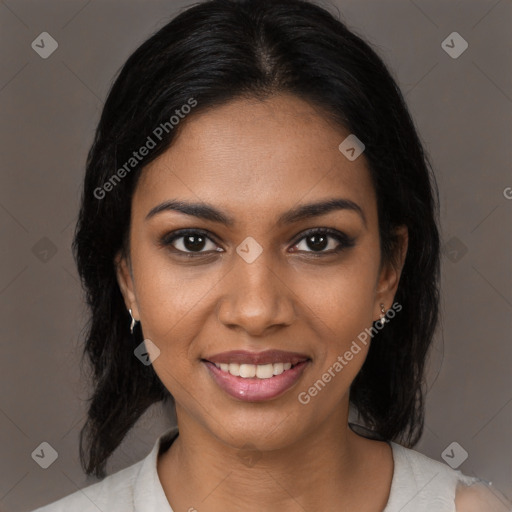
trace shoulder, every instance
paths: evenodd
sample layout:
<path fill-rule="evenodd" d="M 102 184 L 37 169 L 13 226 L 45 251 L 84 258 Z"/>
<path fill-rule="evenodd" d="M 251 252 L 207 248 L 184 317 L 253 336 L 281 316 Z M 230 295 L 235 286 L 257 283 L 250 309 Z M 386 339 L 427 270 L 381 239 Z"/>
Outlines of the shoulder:
<path fill-rule="evenodd" d="M 430 512 L 434 510 L 438 512 L 454 512 L 456 490 L 458 485 L 471 485 L 477 483 L 478 479 L 467 476 L 460 472 L 439 461 L 432 459 L 421 453 L 392 442 L 391 444 L 394 461 L 394 471 L 388 504 L 384 512 Z"/>
<path fill-rule="evenodd" d="M 435 484 L 442 481 L 445 486 L 451 486 L 454 493 L 457 485 L 460 483 L 467 485 L 473 484 L 480 481 L 476 478 L 465 475 L 459 470 L 455 470 L 444 463 L 433 459 L 415 450 L 407 448 L 395 443 L 391 443 L 395 462 L 401 475 L 405 477 L 407 475 L 409 480 L 415 482 L 419 485 L 425 485 L 429 483 Z"/>
<path fill-rule="evenodd" d="M 466 486 L 462 485 L 457 487 L 455 499 L 456 512 L 510 512 L 512 509 L 512 504 L 499 492 L 482 483 L 478 483 L 470 486 Z"/>
<path fill-rule="evenodd" d="M 84 488 L 72 494 L 32 512 L 96 512 L 100 511 L 111 512 L 132 512 L 136 510 L 155 510 L 172 512 L 158 477 L 157 466 L 157 460 L 159 452 L 168 448 L 178 434 L 178 427 L 173 427 L 161 435 L 156 441 L 152 449 L 146 457 L 138 462 L 107 477 L 101 481 Z"/>
<path fill-rule="evenodd" d="M 133 495 L 134 483 L 140 470 L 143 461 L 140 461 L 107 477 L 102 480 L 50 504 L 34 510 L 31 512 L 67 512 L 71 511 L 90 512 L 98 512 L 98 510 L 103 510 L 111 512 L 129 512 L 133 510 Z"/>

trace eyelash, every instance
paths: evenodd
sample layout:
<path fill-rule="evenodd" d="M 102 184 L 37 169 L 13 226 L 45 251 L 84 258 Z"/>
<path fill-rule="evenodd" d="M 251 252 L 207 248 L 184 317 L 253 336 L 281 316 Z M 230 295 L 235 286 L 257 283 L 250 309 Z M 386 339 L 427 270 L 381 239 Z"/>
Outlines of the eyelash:
<path fill-rule="evenodd" d="M 355 245 L 355 239 L 339 231 L 329 228 L 312 228 L 301 234 L 300 238 L 297 238 L 293 246 L 297 245 L 304 239 L 317 234 L 325 234 L 339 242 L 339 247 L 327 251 L 297 251 L 310 254 L 314 257 L 319 257 L 323 255 L 330 255 L 338 253 Z M 208 231 L 197 229 L 189 229 L 180 230 L 164 235 L 160 241 L 160 245 L 166 247 L 171 246 L 174 241 L 189 235 L 197 235 L 202 236 L 215 243 Z M 173 248 L 175 253 L 181 256 L 190 257 L 204 256 L 211 251 L 183 251 L 179 249 Z"/>

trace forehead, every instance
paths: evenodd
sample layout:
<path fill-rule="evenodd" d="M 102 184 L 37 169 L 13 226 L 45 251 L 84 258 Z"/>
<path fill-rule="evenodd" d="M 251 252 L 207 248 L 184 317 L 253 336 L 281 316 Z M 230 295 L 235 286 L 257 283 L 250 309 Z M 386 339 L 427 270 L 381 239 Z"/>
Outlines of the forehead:
<path fill-rule="evenodd" d="M 143 171 L 134 199 L 140 208 L 148 211 L 160 202 L 176 198 L 210 202 L 237 216 L 243 212 L 248 216 L 267 212 L 272 216 L 296 204 L 334 197 L 343 197 L 356 202 L 367 211 L 370 218 L 375 207 L 375 196 L 364 154 L 353 161 L 348 160 L 337 148 L 350 133 L 331 122 L 309 103 L 290 95 L 278 95 L 264 101 L 253 99 L 238 99 L 186 119 L 179 135 L 169 149 L 148 165 Z"/>

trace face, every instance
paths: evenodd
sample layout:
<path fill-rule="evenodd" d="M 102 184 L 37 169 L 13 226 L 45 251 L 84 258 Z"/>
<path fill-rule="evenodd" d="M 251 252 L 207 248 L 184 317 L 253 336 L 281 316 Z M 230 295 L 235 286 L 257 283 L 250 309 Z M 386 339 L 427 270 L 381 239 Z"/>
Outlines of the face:
<path fill-rule="evenodd" d="M 363 154 L 351 162 L 337 148 L 349 133 L 331 124 L 309 104 L 287 94 L 263 101 L 241 99 L 187 119 L 172 147 L 143 170 L 132 201 L 129 255 L 118 257 L 118 279 L 127 306 L 140 321 L 145 339 L 151 340 L 161 353 L 153 360 L 154 370 L 175 399 L 179 423 L 199 426 L 235 448 L 250 443 L 262 450 L 281 447 L 305 437 L 327 422 L 346 422 L 349 387 L 364 362 L 370 343 L 353 342 L 381 316 L 380 303 L 391 309 L 403 259 L 395 266 L 381 263 L 376 196 Z M 403 246 L 405 255 L 406 233 L 402 231 Z M 329 202 L 322 207 L 304 207 Z"/>

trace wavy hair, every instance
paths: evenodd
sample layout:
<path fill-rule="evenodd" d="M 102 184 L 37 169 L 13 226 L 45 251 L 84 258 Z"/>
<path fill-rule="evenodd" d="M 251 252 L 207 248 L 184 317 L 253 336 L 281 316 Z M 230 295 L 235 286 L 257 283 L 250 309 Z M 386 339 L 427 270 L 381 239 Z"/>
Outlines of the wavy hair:
<path fill-rule="evenodd" d="M 107 460 L 147 408 L 157 402 L 174 402 L 151 366 L 144 366 L 132 352 L 144 338 L 138 327 L 133 337 L 129 332 L 130 318 L 116 279 L 114 257 L 127 246 L 132 198 L 141 169 L 169 147 L 186 121 L 165 132 L 149 155 L 99 199 L 98 191 L 144 142 L 157 126 L 168 121 L 192 97 L 198 102 L 190 117 L 240 97 L 264 99 L 280 93 L 291 93 L 315 106 L 339 126 L 355 134 L 365 145 L 365 155 L 376 193 L 382 260 L 393 261 L 397 253 L 396 226 L 406 225 L 409 233 L 408 250 L 395 299 L 404 309 L 375 337 L 363 366 L 351 386 L 350 399 L 364 425 L 379 439 L 394 440 L 412 448 L 420 438 L 424 422 L 424 367 L 438 318 L 439 284 L 438 192 L 432 169 L 400 89 L 376 51 L 327 10 L 306 0 L 209 0 L 188 7 L 147 40 L 128 58 L 110 89 L 88 156 L 80 211 L 72 246 L 91 315 L 85 333 L 84 356 L 91 365 L 88 377 L 93 385 L 86 422 L 80 433 L 80 457 L 84 472 L 104 478 Z"/>

